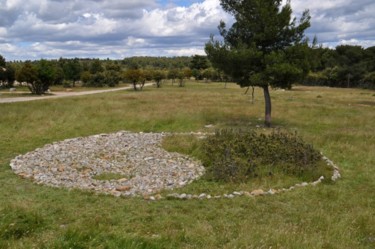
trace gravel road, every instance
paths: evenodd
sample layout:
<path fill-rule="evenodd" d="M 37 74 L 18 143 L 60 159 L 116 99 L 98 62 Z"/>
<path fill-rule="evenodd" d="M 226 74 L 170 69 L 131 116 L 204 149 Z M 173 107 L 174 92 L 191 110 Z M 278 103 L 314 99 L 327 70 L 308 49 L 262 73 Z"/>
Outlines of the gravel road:
<path fill-rule="evenodd" d="M 96 90 L 77 92 L 53 92 L 52 95 L 44 96 L 18 97 L 4 98 L 0 98 L 0 104 L 3 103 L 7 103 L 22 102 L 38 100 L 50 99 L 68 97 L 79 96 L 86 95 L 103 93 L 119 91 L 124 90 L 128 90 L 134 88 L 131 86 L 126 86 L 128 87 L 123 87 L 111 89 L 100 90 Z M 145 86 L 149 86 L 154 85 L 151 83 L 147 83 L 149 84 L 145 84 Z"/>

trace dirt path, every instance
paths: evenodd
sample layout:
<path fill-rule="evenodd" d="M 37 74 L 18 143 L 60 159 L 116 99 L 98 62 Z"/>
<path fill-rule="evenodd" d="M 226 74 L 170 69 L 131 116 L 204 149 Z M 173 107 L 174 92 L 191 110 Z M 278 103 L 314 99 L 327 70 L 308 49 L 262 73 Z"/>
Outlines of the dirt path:
<path fill-rule="evenodd" d="M 0 104 L 3 103 L 8 103 L 21 102 L 37 100 L 52 99 L 56 98 L 69 97 L 87 95 L 103 93 L 119 91 L 124 90 L 128 90 L 134 88 L 131 86 L 126 86 L 128 87 L 123 87 L 111 89 L 100 90 L 96 90 L 77 92 L 55 92 L 51 93 L 54 95 L 43 96 L 33 97 L 34 96 L 28 97 L 16 97 L 4 98 L 0 98 Z M 149 84 L 145 84 L 145 86 L 149 86 L 154 85 L 151 83 L 147 83 Z"/>

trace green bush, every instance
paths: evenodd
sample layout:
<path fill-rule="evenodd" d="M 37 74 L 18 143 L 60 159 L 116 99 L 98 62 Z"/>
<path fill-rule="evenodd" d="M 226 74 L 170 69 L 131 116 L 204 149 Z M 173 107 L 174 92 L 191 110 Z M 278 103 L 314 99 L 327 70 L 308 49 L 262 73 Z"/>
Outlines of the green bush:
<path fill-rule="evenodd" d="M 215 135 L 210 136 L 204 141 L 202 146 L 203 152 L 203 164 L 206 168 L 206 177 L 211 180 L 230 182 L 245 182 L 251 178 L 258 177 L 267 176 L 280 173 L 295 175 L 301 175 L 306 172 L 314 170 L 321 161 L 321 154 L 310 145 L 303 142 L 302 139 L 295 134 L 278 131 L 274 131 L 269 134 L 264 134 L 253 131 L 247 131 L 231 130 L 227 130 L 216 131 Z"/>

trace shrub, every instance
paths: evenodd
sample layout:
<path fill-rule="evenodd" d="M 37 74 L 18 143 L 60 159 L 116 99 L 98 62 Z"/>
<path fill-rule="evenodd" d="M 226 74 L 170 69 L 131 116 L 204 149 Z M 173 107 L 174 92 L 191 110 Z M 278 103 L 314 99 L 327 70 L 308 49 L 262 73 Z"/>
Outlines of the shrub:
<path fill-rule="evenodd" d="M 321 161 L 321 154 L 310 145 L 303 142 L 302 139 L 295 134 L 278 131 L 274 131 L 269 134 L 264 134 L 253 131 L 249 131 L 231 130 L 227 129 L 218 131 L 214 135 L 210 136 L 204 141 L 202 146 L 203 150 L 203 164 L 206 168 L 206 177 L 211 180 L 230 182 L 245 182 L 251 178 L 271 175 L 281 173 L 296 175 L 300 175 L 308 171 L 313 171 Z"/>

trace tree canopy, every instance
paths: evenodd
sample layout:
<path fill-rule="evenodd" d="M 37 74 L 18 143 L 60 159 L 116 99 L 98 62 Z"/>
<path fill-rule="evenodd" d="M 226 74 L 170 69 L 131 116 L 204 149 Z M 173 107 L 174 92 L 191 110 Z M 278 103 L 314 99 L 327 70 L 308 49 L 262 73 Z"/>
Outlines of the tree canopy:
<path fill-rule="evenodd" d="M 298 24 L 296 18 L 292 19 L 292 12 L 290 1 L 283 5 L 282 0 L 221 0 L 221 5 L 225 11 L 233 15 L 236 20 L 228 30 L 225 23 L 221 22 L 219 26 L 219 30 L 223 40 L 216 40 L 211 35 L 211 40 L 206 44 L 205 49 L 207 55 L 213 66 L 224 72 L 228 75 L 242 87 L 251 86 L 258 86 L 263 88 L 266 102 L 266 113 L 265 122 L 266 126 L 270 126 L 271 122 L 271 100 L 269 94 L 269 86 L 283 88 L 290 88 L 292 84 L 306 76 L 309 70 L 309 63 L 306 57 L 308 50 L 308 42 L 304 35 L 304 31 L 310 27 L 310 18 L 309 11 L 305 11 L 302 15 Z"/>
<path fill-rule="evenodd" d="M 335 87 L 352 87 L 375 88 L 375 82 L 374 78 L 375 72 L 375 47 L 370 47 L 365 49 L 360 46 L 346 45 L 339 45 L 335 49 L 325 48 L 321 46 L 312 49 L 311 53 L 315 62 L 308 77 L 302 82 L 307 85 L 321 85 Z"/>

